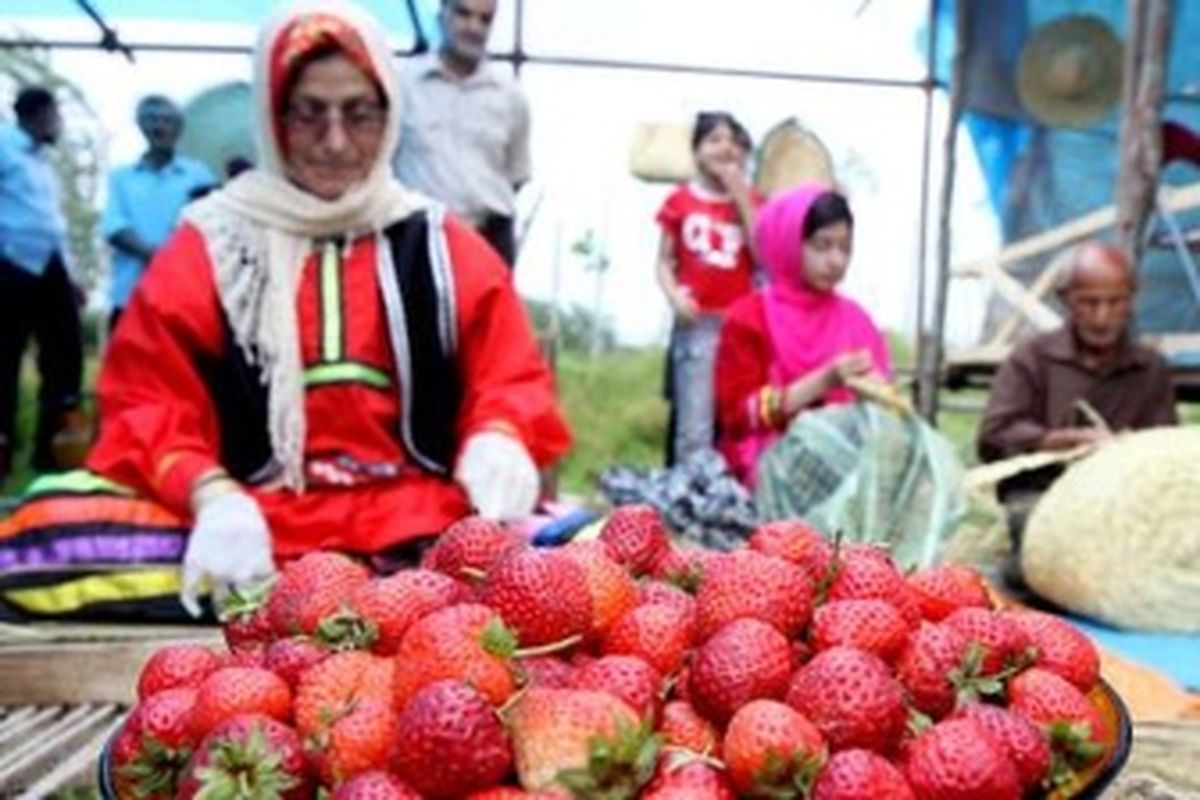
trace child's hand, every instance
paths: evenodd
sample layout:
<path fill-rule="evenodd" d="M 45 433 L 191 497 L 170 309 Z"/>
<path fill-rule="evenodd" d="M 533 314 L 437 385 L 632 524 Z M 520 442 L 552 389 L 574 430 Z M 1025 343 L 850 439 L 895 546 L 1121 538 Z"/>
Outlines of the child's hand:
<path fill-rule="evenodd" d="M 732 194 L 748 188 L 748 183 L 744 162 L 737 160 L 723 160 L 712 164 L 712 171 L 726 191 Z"/>
<path fill-rule="evenodd" d="M 872 372 L 874 368 L 870 352 L 863 349 L 841 353 L 832 359 L 829 366 L 836 386 L 842 384 L 849 378 L 856 376 L 864 376 Z"/>
<path fill-rule="evenodd" d="M 678 286 L 670 295 L 670 302 L 676 314 L 684 321 L 689 323 L 695 321 L 699 315 L 700 309 L 689 288 L 684 286 Z"/>

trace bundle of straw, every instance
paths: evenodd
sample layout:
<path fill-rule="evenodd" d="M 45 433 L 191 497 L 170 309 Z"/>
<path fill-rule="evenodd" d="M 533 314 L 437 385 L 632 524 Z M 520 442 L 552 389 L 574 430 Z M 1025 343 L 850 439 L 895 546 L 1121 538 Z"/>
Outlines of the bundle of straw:
<path fill-rule="evenodd" d="M 1200 632 L 1200 428 L 1163 428 L 1120 435 L 1068 469 L 1036 505 L 1024 536 L 1021 561 L 1026 582 L 1039 594 L 1069 609 L 1121 627 L 1182 632 Z"/>

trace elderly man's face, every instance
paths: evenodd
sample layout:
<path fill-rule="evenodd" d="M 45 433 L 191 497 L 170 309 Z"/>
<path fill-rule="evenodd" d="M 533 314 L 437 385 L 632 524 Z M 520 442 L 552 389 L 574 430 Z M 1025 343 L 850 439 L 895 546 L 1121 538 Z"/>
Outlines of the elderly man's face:
<path fill-rule="evenodd" d="M 152 103 L 143 108 L 138 117 L 139 126 L 150 148 L 154 150 L 173 150 L 178 139 L 182 128 L 182 119 L 177 109 L 171 105 L 163 103 Z"/>
<path fill-rule="evenodd" d="M 1084 347 L 1095 352 L 1111 351 L 1118 346 L 1128 326 L 1132 312 L 1135 289 L 1132 277 L 1123 264 L 1082 264 L 1062 298 L 1069 312 L 1076 336 Z"/>
<path fill-rule="evenodd" d="M 375 84 L 351 61 L 342 55 L 334 55 L 314 62 L 305 67 L 289 97 L 284 116 L 284 126 L 289 177 L 302 188 L 326 200 L 334 200 L 367 177 L 379 157 L 387 113 Z"/>
<path fill-rule="evenodd" d="M 477 64 L 485 58 L 487 41 L 495 14 L 496 0 L 444 0 L 440 14 L 440 18 L 444 40 L 444 49 L 451 56 L 469 64 Z"/>

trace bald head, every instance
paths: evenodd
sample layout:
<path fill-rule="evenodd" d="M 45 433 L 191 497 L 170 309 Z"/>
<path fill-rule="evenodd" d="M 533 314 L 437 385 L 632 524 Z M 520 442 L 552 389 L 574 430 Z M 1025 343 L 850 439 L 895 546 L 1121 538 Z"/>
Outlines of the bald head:
<path fill-rule="evenodd" d="M 1123 285 L 1131 292 L 1136 291 L 1136 276 L 1129 260 L 1123 251 L 1112 245 L 1094 241 L 1082 243 L 1069 251 L 1068 262 L 1059 278 L 1057 286 L 1060 295 L 1064 295 L 1080 285 Z"/>
<path fill-rule="evenodd" d="M 1126 335 L 1132 313 L 1133 299 L 1136 289 L 1136 276 L 1128 259 L 1122 251 L 1112 246 L 1095 242 L 1090 242 L 1078 246 L 1073 252 L 1059 284 L 1059 295 L 1068 312 L 1077 343 L 1084 352 L 1102 358 L 1118 351 Z"/>

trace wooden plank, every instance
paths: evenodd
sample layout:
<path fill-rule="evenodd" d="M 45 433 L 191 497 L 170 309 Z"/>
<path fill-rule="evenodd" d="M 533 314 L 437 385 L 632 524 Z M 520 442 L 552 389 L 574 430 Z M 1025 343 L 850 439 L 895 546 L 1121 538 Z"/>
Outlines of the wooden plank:
<path fill-rule="evenodd" d="M 64 755 L 73 751 L 78 745 L 80 740 L 89 737 L 97 725 L 102 725 L 113 717 L 112 706 L 79 705 L 71 709 L 52 724 L 25 742 L 22 747 L 6 755 L 0 763 L 0 787 L 6 796 L 12 795 L 12 789 L 25 786 L 44 773 Z"/>
<path fill-rule="evenodd" d="M 92 785 L 101 751 L 125 719 L 116 711 L 116 707 L 110 707 L 117 716 L 98 730 L 93 736 L 79 746 L 76 750 L 18 796 L 17 800 L 39 800 L 70 786 Z"/>
<path fill-rule="evenodd" d="M 985 264 L 985 276 L 993 283 L 993 287 L 1001 297 L 1007 301 L 1036 327 L 1040 330 L 1049 330 L 1062 324 L 1062 317 L 1030 295 L 1029 291 L 1025 286 L 994 264 Z"/>
<path fill-rule="evenodd" d="M 0 741 L 5 751 L 14 746 L 11 742 L 18 742 L 39 729 L 43 725 L 60 713 L 62 709 L 55 707 L 29 709 L 29 713 L 21 714 L 18 723 L 5 727 L 4 736 Z"/>
<path fill-rule="evenodd" d="M 1105 800 L 1146 800 L 1150 798 L 1200 798 L 1200 770 L 1196 766 L 1200 761 L 1200 721 L 1187 721 L 1152 723 L 1140 723 L 1134 726 L 1133 744 L 1130 759 L 1118 778 L 1104 795 Z"/>
<path fill-rule="evenodd" d="M 0 705 L 12 705 L 68 703 L 129 703 L 134 697 L 136 682 L 141 666 L 151 654 L 168 643 L 183 642 L 215 644 L 214 638 L 210 636 L 171 640 L 164 639 L 85 643 L 56 643 L 44 645 L 10 645 L 0 650 Z"/>
<path fill-rule="evenodd" d="M 983 277 L 991 266 L 1002 270 L 1024 260 L 1078 241 L 1098 233 L 1114 225 L 1116 220 L 1116 207 L 1110 205 L 1079 217 L 1055 228 L 1043 232 L 1006 246 L 996 254 L 987 258 L 965 262 L 955 267 L 952 271 L 958 277 Z M 1162 186 L 1159 193 L 1159 203 L 1173 213 L 1200 207 L 1200 181 L 1183 187 Z"/>

